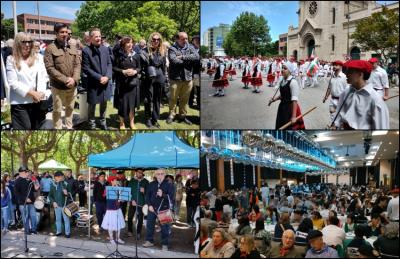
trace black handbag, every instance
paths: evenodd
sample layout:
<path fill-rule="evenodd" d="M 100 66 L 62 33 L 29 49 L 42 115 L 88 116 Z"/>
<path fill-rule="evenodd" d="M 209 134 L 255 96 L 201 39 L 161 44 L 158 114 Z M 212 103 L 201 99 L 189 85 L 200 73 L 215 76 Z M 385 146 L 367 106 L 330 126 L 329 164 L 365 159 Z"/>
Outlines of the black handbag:
<path fill-rule="evenodd" d="M 147 69 L 147 74 L 149 78 L 153 78 L 157 76 L 156 67 L 152 66 L 148 66 Z"/>

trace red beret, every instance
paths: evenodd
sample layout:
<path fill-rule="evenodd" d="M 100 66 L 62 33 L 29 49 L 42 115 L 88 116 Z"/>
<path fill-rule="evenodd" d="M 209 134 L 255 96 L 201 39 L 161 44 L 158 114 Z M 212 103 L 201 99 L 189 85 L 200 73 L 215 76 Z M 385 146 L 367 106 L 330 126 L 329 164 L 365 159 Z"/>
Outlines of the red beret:
<path fill-rule="evenodd" d="M 371 63 L 376 63 L 380 61 L 376 58 L 374 57 L 370 59 L 367 61 Z"/>
<path fill-rule="evenodd" d="M 367 73 L 371 73 L 372 69 L 373 69 L 372 65 L 368 62 L 364 60 L 349 60 L 343 64 L 343 67 L 350 69 L 350 68 L 354 69 Z"/>
<path fill-rule="evenodd" d="M 117 177 L 113 175 L 112 175 L 108 177 L 107 181 L 111 184 L 111 182 L 117 179 Z"/>
<path fill-rule="evenodd" d="M 399 193 L 399 188 L 397 188 L 392 190 L 391 189 L 391 193 Z"/>
<path fill-rule="evenodd" d="M 339 60 L 335 60 L 337 61 L 332 62 L 332 65 L 337 65 L 335 64 L 342 66 L 343 66 L 343 62 Z"/>

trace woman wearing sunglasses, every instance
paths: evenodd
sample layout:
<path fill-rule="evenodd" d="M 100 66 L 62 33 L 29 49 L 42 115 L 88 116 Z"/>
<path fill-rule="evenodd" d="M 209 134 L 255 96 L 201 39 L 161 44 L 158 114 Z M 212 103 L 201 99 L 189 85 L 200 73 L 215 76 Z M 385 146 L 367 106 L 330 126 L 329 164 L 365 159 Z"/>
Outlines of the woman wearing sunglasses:
<path fill-rule="evenodd" d="M 12 125 L 13 129 L 28 130 L 35 130 L 41 128 L 46 116 L 46 111 L 40 108 L 40 102 L 50 95 L 50 91 L 46 89 L 48 78 L 42 55 L 38 54 L 33 47 L 33 41 L 29 34 L 20 31 L 15 37 L 13 49 L 13 54 L 8 57 L 6 63 L 7 79 L 10 86 L 11 114 Z"/>
<path fill-rule="evenodd" d="M 166 81 L 166 50 L 164 46 L 161 34 L 157 32 L 153 32 L 150 36 L 148 40 L 148 62 L 144 64 L 144 70 L 146 75 L 145 82 L 146 85 L 145 90 L 145 96 L 148 102 L 145 102 L 145 106 L 146 126 L 149 128 L 155 127 L 159 128 L 160 126 L 158 122 L 160 115 L 160 109 L 161 99 L 163 91 Z"/>

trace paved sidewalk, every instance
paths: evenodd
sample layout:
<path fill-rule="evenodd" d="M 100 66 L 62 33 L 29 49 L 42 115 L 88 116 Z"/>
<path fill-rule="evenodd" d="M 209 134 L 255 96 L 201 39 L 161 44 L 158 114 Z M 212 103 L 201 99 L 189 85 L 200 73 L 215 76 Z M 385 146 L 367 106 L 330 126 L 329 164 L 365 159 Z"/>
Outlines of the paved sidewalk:
<path fill-rule="evenodd" d="M 115 250 L 115 246 L 108 243 L 85 240 L 51 236 L 45 235 L 28 235 L 28 243 L 29 253 L 24 254 L 24 247 L 25 245 L 23 231 L 11 231 L 1 236 L 1 258 L 9 258 L 13 257 L 22 258 L 37 258 L 41 257 L 54 258 L 104 258 Z M 138 257 L 143 258 L 199 258 L 196 254 L 172 252 L 173 251 L 162 251 L 158 249 L 145 248 L 138 246 Z M 118 245 L 120 253 L 126 256 L 133 257 L 135 256 L 135 246 Z"/>

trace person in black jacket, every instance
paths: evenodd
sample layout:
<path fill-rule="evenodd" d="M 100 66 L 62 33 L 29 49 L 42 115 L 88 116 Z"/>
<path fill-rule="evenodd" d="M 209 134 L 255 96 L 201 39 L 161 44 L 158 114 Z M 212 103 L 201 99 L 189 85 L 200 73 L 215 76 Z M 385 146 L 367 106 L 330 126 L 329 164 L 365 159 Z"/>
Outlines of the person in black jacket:
<path fill-rule="evenodd" d="M 34 195 L 34 191 L 39 189 L 40 185 L 33 183 L 28 177 L 28 169 L 24 167 L 19 167 L 19 178 L 15 182 L 14 193 L 16 196 L 20 211 L 23 219 L 24 225 L 24 230 L 28 235 L 32 233 L 36 234 L 37 225 L 36 210 L 34 206 L 35 199 Z M 26 202 L 26 208 L 23 207 Z"/>
<path fill-rule="evenodd" d="M 159 128 L 160 126 L 158 122 L 160 115 L 160 109 L 162 93 L 165 86 L 166 80 L 166 50 L 163 44 L 163 40 L 161 34 L 157 32 L 155 32 L 150 35 L 148 42 L 147 54 L 146 56 L 147 60 L 145 60 L 143 69 L 145 73 L 145 77 L 144 82 L 146 86 L 145 95 L 146 100 L 145 105 L 146 126 L 150 128 L 153 126 Z"/>
<path fill-rule="evenodd" d="M 187 191 L 186 194 L 187 217 L 187 223 L 193 227 L 195 226 L 195 223 L 193 219 L 195 214 L 196 210 L 200 203 L 200 197 L 201 189 L 200 191 L 198 180 L 191 180 L 191 185 Z"/>
<path fill-rule="evenodd" d="M 168 181 L 165 177 L 166 174 L 164 169 L 159 169 L 155 171 L 156 180 L 151 182 L 148 186 L 145 198 L 145 202 L 148 206 L 148 211 L 146 229 L 146 241 L 143 245 L 143 247 L 150 247 L 154 246 L 154 232 L 156 220 L 158 213 L 162 211 L 170 209 L 172 210 L 174 202 L 174 188 L 173 184 Z M 168 241 L 170 233 L 170 224 L 162 224 L 161 227 L 162 251 L 168 251 Z"/>
<path fill-rule="evenodd" d="M 66 169 L 65 178 L 65 182 L 67 183 L 69 187 L 68 187 L 71 191 L 71 195 L 74 202 L 76 199 L 76 195 L 78 192 L 79 187 L 78 182 L 73 176 L 72 174 L 72 170 L 70 169 Z M 71 198 L 69 197 L 68 197 L 69 199 Z"/>
<path fill-rule="evenodd" d="M 104 216 L 106 212 L 106 194 L 105 189 L 108 184 L 105 180 L 105 174 L 104 172 L 100 172 L 98 178 L 98 179 L 94 184 L 93 193 L 95 206 L 96 208 L 96 212 L 97 222 L 99 226 L 101 226 L 103 219 Z"/>
<path fill-rule="evenodd" d="M 83 175 L 79 175 L 78 178 L 78 187 L 79 205 L 81 207 L 85 207 L 86 205 L 87 197 L 87 193 L 85 188 L 86 186 L 85 180 Z"/>
<path fill-rule="evenodd" d="M 232 254 L 231 258 L 261 258 L 260 254 L 256 248 L 255 245 L 254 238 L 250 235 L 245 235 L 240 238 L 240 247 L 235 250 L 234 254 Z"/>
<path fill-rule="evenodd" d="M 140 108 L 140 80 L 139 82 L 141 68 L 140 57 L 137 53 L 132 50 L 133 45 L 133 41 L 131 37 L 124 37 L 121 39 L 119 51 L 113 65 L 113 69 L 116 79 L 117 92 L 118 113 L 120 121 L 120 129 L 125 129 L 125 121 L 129 120 L 130 128 L 132 129 L 136 129 L 134 123 L 135 110 Z"/>

